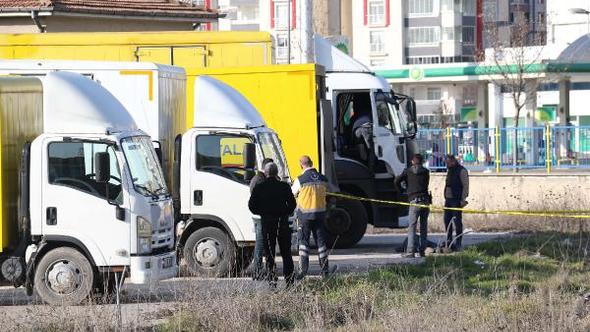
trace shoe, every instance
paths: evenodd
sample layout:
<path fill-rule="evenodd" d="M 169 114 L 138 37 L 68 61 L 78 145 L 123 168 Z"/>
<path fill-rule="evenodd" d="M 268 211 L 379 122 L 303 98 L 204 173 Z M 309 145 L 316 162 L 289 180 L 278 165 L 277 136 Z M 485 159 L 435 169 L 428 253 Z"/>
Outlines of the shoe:
<path fill-rule="evenodd" d="M 415 254 L 413 253 L 404 253 L 400 256 L 403 258 L 415 258 Z"/>
<path fill-rule="evenodd" d="M 305 277 L 306 275 L 307 274 L 301 271 L 300 271 L 295 274 L 295 279 L 298 281 L 303 280 Z"/>
<path fill-rule="evenodd" d="M 425 256 L 429 256 L 435 253 L 437 251 L 433 248 L 429 247 L 427 247 L 424 252 L 425 254 Z"/>
<path fill-rule="evenodd" d="M 330 265 L 327 272 L 322 272 L 322 278 L 326 279 L 327 278 L 333 275 L 338 269 L 338 265 L 334 264 L 333 264 L 331 265 Z"/>

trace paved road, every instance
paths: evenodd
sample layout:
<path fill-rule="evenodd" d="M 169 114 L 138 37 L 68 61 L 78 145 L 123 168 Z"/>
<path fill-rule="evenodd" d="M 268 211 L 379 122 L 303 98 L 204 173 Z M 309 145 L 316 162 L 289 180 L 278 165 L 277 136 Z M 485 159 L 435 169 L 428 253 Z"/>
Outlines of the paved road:
<path fill-rule="evenodd" d="M 165 316 L 165 312 L 172 310 L 174 305 L 181 301 L 189 294 L 221 294 L 239 291 L 270 291 L 265 283 L 255 282 L 247 278 L 209 279 L 201 278 L 177 278 L 163 282 L 153 288 L 125 285 L 122 297 L 122 311 L 123 321 L 134 326 L 145 324 L 151 325 L 161 316 Z M 360 243 L 353 249 L 346 249 L 334 250 L 330 257 L 332 263 L 338 265 L 338 273 L 362 272 L 394 264 L 415 264 L 421 262 L 421 258 L 411 259 L 404 259 L 395 249 L 401 245 L 405 238 L 403 234 L 378 234 L 376 235 L 366 235 Z M 26 325 L 26 321 L 30 322 L 31 312 L 38 319 L 47 315 L 48 319 L 52 317 L 67 316 L 82 314 L 104 315 L 115 317 L 116 310 L 114 305 L 102 305 L 73 307 L 58 309 L 41 304 L 37 297 L 27 297 L 22 288 L 0 287 L 0 331 L 5 322 L 21 322 Z M 509 233 L 473 233 L 465 236 L 464 245 L 469 245 L 513 236 Z M 311 274 L 317 276 L 319 272 L 316 255 L 310 261 Z M 428 238 L 436 243 L 444 238 L 442 234 L 434 234 Z M 299 257 L 293 257 L 297 261 Z"/>

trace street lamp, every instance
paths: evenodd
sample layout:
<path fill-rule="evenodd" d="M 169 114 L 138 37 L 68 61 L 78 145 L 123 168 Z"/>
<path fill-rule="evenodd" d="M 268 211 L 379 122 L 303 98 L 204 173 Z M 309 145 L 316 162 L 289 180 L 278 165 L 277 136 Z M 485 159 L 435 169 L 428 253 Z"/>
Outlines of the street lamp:
<path fill-rule="evenodd" d="M 587 10 L 582 8 L 570 8 L 569 11 L 573 14 L 581 14 L 586 15 L 587 19 L 587 32 L 590 33 L 590 11 Z"/>

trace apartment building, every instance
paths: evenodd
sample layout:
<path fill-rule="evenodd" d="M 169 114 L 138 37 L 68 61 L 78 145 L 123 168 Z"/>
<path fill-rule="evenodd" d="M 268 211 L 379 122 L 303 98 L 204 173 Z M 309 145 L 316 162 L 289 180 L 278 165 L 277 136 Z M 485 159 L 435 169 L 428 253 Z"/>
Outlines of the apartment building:
<path fill-rule="evenodd" d="M 481 20 L 478 25 L 477 14 L 482 11 L 481 0 L 408 0 L 404 1 L 384 0 L 353 0 L 353 39 L 355 43 L 354 56 L 358 59 L 370 66 L 413 64 L 431 64 L 474 61 L 477 51 L 482 29 Z"/>
<path fill-rule="evenodd" d="M 483 19 L 485 31 L 484 36 L 484 47 L 491 47 L 496 41 L 508 46 L 511 45 L 511 30 L 516 22 L 527 22 L 529 26 L 529 39 L 526 44 L 533 45 L 544 45 L 546 42 L 547 29 L 547 0 L 483 0 Z M 563 3 L 567 6 L 570 1 Z"/>

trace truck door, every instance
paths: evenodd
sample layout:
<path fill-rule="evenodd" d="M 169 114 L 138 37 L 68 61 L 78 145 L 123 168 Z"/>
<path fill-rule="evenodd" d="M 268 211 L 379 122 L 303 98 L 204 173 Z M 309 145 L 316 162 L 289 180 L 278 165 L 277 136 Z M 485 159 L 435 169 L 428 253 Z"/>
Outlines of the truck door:
<path fill-rule="evenodd" d="M 169 47 L 138 47 L 136 51 L 136 57 L 138 62 L 152 62 L 162 64 L 171 65 L 173 60 L 172 59 L 172 49 Z"/>
<path fill-rule="evenodd" d="M 205 215 L 219 217 L 232 231 L 232 235 L 236 241 L 255 241 L 252 217 L 247 205 L 250 194 L 249 187 L 244 179 L 245 171 L 243 165 L 243 150 L 245 144 L 253 142 L 252 137 L 225 133 L 202 131 L 193 131 L 192 141 L 194 145 L 190 179 L 191 196 L 190 209 L 192 215 Z"/>
<path fill-rule="evenodd" d="M 206 58 L 207 52 L 204 46 L 189 46 L 187 47 L 173 47 L 173 54 L 172 64 L 177 66 L 186 67 L 206 67 L 207 65 Z"/>
<path fill-rule="evenodd" d="M 160 47 L 138 47 L 136 53 L 137 61 L 142 62 L 152 62 L 156 63 L 186 67 L 206 67 L 207 52 L 205 46 L 176 46 L 172 47 L 166 46 Z"/>
<path fill-rule="evenodd" d="M 393 99 L 384 93 L 377 91 L 371 92 L 371 98 L 373 106 L 373 124 L 375 151 L 377 158 L 385 163 L 393 173 L 393 176 L 401 174 L 406 165 L 406 149 L 402 129 L 399 122 L 399 118 L 395 115 L 395 110 L 392 105 Z M 376 170 L 376 172 L 382 173 L 386 173 L 388 170 Z"/>
<path fill-rule="evenodd" d="M 117 266 L 129 264 L 130 242 L 130 220 L 118 220 L 116 214 L 117 206 L 124 208 L 129 207 L 128 199 L 121 182 L 122 177 L 114 145 L 103 141 L 65 141 L 60 138 L 49 138 L 44 141 L 43 157 L 44 163 L 42 174 L 42 231 L 45 236 L 74 240 L 86 247 L 98 266 L 104 265 Z M 95 152 L 109 152 L 111 164 L 111 179 L 107 184 L 95 182 L 94 161 Z"/>

